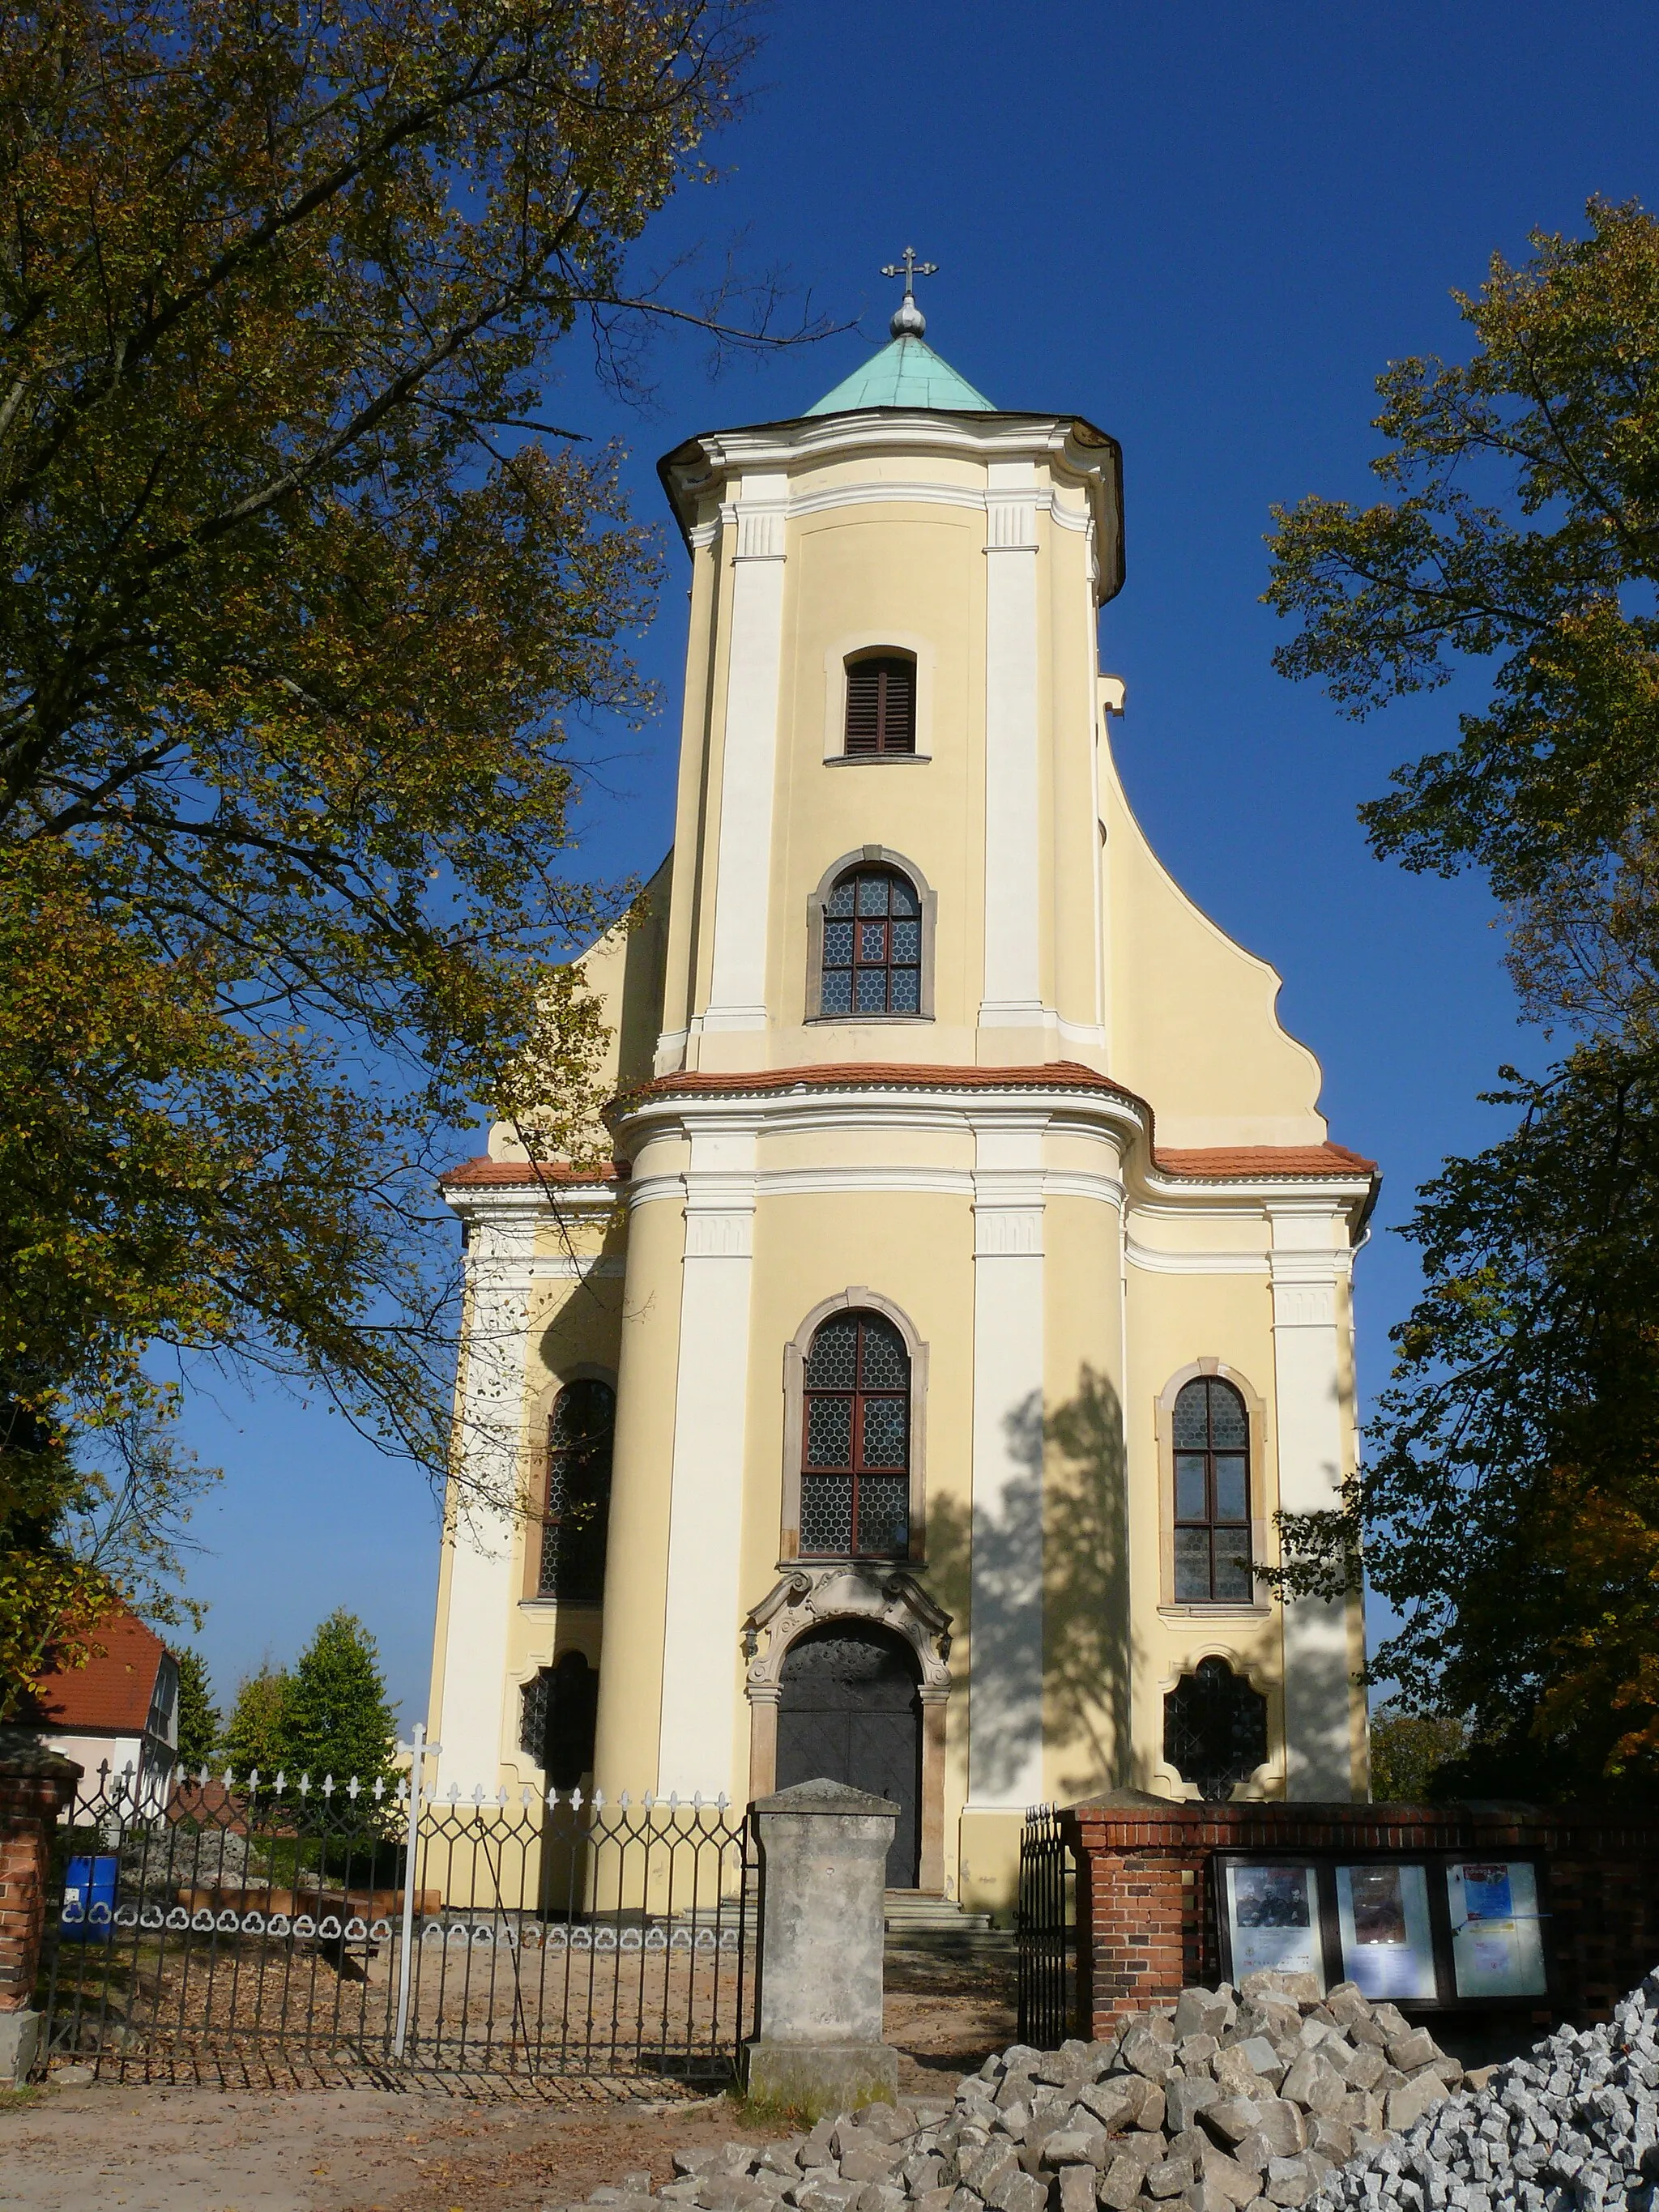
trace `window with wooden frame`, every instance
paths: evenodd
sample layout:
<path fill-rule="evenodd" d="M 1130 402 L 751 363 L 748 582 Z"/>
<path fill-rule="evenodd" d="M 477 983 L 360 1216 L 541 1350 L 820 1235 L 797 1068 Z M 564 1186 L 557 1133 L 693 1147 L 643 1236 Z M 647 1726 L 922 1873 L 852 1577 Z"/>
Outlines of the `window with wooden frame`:
<path fill-rule="evenodd" d="M 865 867 L 845 873 L 831 888 L 823 905 L 819 1014 L 917 1015 L 921 1010 L 922 927 L 921 898 L 909 878 L 892 869 Z"/>
<path fill-rule="evenodd" d="M 847 1310 L 829 1316 L 817 1329 L 804 1366 L 799 1548 L 801 1556 L 904 1559 L 909 1551 L 911 1366 L 904 1339 L 893 1322 L 868 1310 Z"/>
<path fill-rule="evenodd" d="M 916 728 L 916 664 L 911 655 L 890 653 L 851 659 L 846 664 L 845 752 L 849 756 L 915 753 Z"/>
<path fill-rule="evenodd" d="M 1177 1603 L 1250 1602 L 1255 1592 L 1251 1564 L 1249 1421 L 1243 1397 L 1232 1384 L 1215 1376 L 1202 1376 L 1185 1382 L 1176 1397 L 1172 1421 L 1174 1465 L 1174 1596 Z"/>
<path fill-rule="evenodd" d="M 616 1407 L 615 1392 L 608 1383 L 593 1377 L 572 1381 L 559 1392 L 548 1422 L 547 1486 L 538 1586 L 540 1595 L 574 1601 L 597 1601 L 603 1597 Z"/>

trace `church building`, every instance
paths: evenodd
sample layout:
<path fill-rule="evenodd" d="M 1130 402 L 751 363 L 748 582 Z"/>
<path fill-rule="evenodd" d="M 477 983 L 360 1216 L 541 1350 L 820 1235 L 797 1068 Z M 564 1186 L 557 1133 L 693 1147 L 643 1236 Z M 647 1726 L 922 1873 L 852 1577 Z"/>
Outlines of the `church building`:
<path fill-rule="evenodd" d="M 1275 1512 L 1332 1507 L 1356 1457 L 1351 1265 L 1377 1188 L 1373 1164 L 1328 1139 L 1315 1057 L 1278 1024 L 1276 973 L 1212 924 L 1159 864 L 1124 800 L 1109 739 L 1123 685 L 1098 670 L 1097 612 L 1124 581 L 1120 447 L 1085 417 L 994 405 L 928 348 L 908 273 L 890 344 L 799 418 L 690 437 L 659 465 L 692 573 L 675 840 L 635 918 L 585 958 L 611 1029 L 613 1167 L 591 1176 L 528 1159 L 504 1130 L 442 1186 L 468 1237 L 458 1445 L 470 1474 L 518 1510 L 453 1505 L 444 1540 L 429 1719 L 441 1784 L 751 1797 L 822 1773 L 899 1802 L 890 1887 L 1006 1910 L 1025 1808 L 1127 1786 L 1164 1796 L 1358 1800 L 1369 1794 L 1359 1604 L 1279 1600 L 1255 1571 L 1276 1558 Z"/>

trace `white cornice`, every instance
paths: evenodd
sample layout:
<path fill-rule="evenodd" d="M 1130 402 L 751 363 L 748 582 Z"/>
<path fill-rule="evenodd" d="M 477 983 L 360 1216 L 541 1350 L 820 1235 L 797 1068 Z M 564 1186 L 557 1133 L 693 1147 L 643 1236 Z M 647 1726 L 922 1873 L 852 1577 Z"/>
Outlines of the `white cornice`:
<path fill-rule="evenodd" d="M 1252 1274 L 1266 1279 L 1270 1270 L 1267 1254 L 1234 1251 L 1176 1251 L 1146 1246 L 1130 1235 L 1126 1237 L 1126 1255 L 1131 1265 L 1148 1272 L 1182 1274 Z"/>

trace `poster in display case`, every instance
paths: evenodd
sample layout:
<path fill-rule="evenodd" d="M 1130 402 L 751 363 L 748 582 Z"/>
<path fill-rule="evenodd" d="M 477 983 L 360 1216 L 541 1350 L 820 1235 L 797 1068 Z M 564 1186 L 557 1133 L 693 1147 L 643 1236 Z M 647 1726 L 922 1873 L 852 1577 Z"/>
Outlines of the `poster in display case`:
<path fill-rule="evenodd" d="M 1225 1893 L 1233 1978 L 1262 1969 L 1314 1974 L 1322 1991 L 1326 1984 L 1316 1869 L 1310 1864 L 1233 1863 L 1226 1867 Z"/>
<path fill-rule="evenodd" d="M 1262 1968 L 1311 1975 L 1322 1991 L 1349 1980 L 1370 1999 L 1434 2009 L 1534 2002 L 1550 1994 L 1547 1863 L 1537 1855 L 1499 1861 L 1465 1852 L 1343 1854 L 1334 1850 L 1282 1853 L 1218 1852 L 1211 1887 L 1223 1975 L 1232 1982 Z"/>
<path fill-rule="evenodd" d="M 1446 1879 L 1456 1993 L 1462 1998 L 1522 1997 L 1545 1994 L 1547 1981 L 1535 1866 L 1528 1861 L 1495 1861 L 1459 1857 L 1446 1865 Z"/>
<path fill-rule="evenodd" d="M 1428 2002 L 1437 1999 L 1438 1986 L 1426 1871 L 1423 1865 L 1395 1862 L 1336 1866 L 1334 1877 L 1343 1974 L 1370 1998 Z"/>

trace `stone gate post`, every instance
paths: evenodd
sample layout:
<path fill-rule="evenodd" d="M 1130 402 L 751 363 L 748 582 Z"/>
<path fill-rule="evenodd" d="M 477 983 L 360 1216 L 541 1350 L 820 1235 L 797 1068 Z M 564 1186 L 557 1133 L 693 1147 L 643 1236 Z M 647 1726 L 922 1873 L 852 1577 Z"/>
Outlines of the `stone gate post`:
<path fill-rule="evenodd" d="M 0 1752 L 0 2086 L 22 2082 L 38 2054 L 41 2015 L 31 2008 L 46 1925 L 52 1833 L 82 1778 L 82 1767 L 61 1754 L 37 1748 Z"/>
<path fill-rule="evenodd" d="M 898 2054 L 883 2040 L 883 1961 L 885 1864 L 899 1808 L 889 1801 L 821 1778 L 757 1801 L 753 1806 L 761 1862 L 762 1906 L 758 1960 L 758 2033 L 745 2051 L 745 2084 L 749 2095 L 789 2106 L 816 2116 L 896 2097 Z"/>

